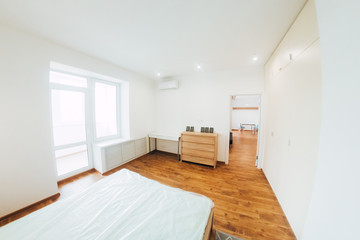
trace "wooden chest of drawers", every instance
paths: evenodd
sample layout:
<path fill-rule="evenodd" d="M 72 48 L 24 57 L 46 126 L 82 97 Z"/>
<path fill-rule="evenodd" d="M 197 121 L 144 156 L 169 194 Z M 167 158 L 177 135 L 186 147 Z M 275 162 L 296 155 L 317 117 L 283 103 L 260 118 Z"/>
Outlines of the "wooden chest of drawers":
<path fill-rule="evenodd" d="M 218 139 L 218 135 L 215 133 L 210 133 L 188 132 L 183 132 L 181 135 L 181 160 L 213 166 L 215 169 L 216 165 L 217 157 Z"/>

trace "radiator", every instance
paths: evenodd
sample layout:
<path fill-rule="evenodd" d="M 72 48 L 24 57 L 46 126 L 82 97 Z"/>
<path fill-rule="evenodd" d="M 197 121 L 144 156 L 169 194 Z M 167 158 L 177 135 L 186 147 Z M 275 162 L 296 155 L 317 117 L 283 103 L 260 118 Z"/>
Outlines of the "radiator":
<path fill-rule="evenodd" d="M 145 136 L 144 138 L 127 140 L 117 140 L 94 144 L 93 150 L 94 152 L 93 157 L 94 155 L 94 168 L 101 173 L 106 172 L 123 164 L 139 157 L 147 153 L 147 139 Z"/>

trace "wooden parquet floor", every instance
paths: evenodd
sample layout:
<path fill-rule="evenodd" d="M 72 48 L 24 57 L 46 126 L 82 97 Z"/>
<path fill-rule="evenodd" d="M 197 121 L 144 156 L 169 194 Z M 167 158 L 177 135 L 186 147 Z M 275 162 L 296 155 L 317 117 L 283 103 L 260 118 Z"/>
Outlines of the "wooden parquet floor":
<path fill-rule="evenodd" d="M 233 146 L 230 150 L 229 164 L 219 163 L 216 168 L 184 162 L 178 162 L 175 155 L 161 152 L 148 154 L 113 170 L 103 176 L 94 170 L 58 183 L 61 194 L 60 199 L 65 198 L 85 188 L 100 179 L 123 168 L 136 172 L 148 178 L 156 180 L 171 187 L 175 187 L 194 192 L 204 195 L 212 199 L 215 205 L 215 215 L 213 228 L 223 231 L 243 239 L 296 239 L 280 206 L 263 172 L 255 167 L 256 146 L 257 136 L 245 131 L 243 134 L 234 131 Z M 46 205 L 52 202 L 40 204 L 10 217 L 0 222 L 0 226 L 12 221 Z M 213 229 L 212 240 L 215 235 Z"/>

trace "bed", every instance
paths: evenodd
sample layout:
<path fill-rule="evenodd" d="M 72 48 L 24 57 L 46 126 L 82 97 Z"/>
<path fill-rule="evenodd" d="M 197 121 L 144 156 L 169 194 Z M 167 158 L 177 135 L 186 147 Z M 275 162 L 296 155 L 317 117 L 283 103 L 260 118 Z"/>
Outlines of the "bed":
<path fill-rule="evenodd" d="M 200 240 L 209 238 L 212 225 L 214 204 L 211 200 L 204 196 L 163 185 L 156 181 L 148 179 L 127 169 L 123 169 L 97 182 L 87 189 L 71 197 L 54 203 L 0 228 L 0 239 L 19 239 L 23 240 L 30 239 L 115 239 L 189 239 Z"/>

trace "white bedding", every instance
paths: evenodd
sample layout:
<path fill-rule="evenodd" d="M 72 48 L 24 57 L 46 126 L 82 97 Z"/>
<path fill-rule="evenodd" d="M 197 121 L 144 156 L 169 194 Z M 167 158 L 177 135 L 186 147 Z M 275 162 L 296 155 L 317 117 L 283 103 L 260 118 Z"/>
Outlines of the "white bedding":
<path fill-rule="evenodd" d="M 87 239 L 91 240 L 100 239 L 177 239 L 181 240 L 202 239 L 204 232 L 213 203 L 210 199 L 206 197 L 163 185 L 126 169 L 124 169 L 99 181 L 84 191 L 69 198 L 61 200 L 0 228 L 0 239 L 19 239 L 23 240 L 30 239 L 44 239 L 48 240 L 59 239 L 65 240 L 76 239 Z"/>

